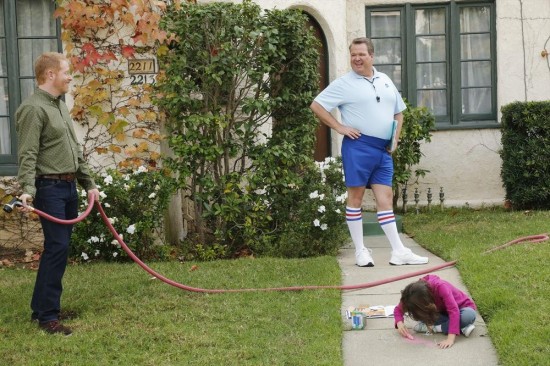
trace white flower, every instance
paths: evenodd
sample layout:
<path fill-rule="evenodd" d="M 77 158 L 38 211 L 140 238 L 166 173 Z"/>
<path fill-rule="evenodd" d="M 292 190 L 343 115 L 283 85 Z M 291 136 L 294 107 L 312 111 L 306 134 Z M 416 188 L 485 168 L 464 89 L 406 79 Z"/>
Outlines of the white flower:
<path fill-rule="evenodd" d="M 130 188 L 131 187 L 127 184 L 124 184 L 123 187 L 127 192 Z"/>
<path fill-rule="evenodd" d="M 113 218 L 109 218 L 109 222 L 113 225 L 117 222 L 118 219 L 115 217 L 111 217 Z"/>
<path fill-rule="evenodd" d="M 309 197 L 312 199 L 317 198 L 319 195 L 317 190 L 315 191 L 311 193 L 310 193 Z"/>
<path fill-rule="evenodd" d="M 340 209 L 336 209 L 335 211 L 337 214 L 341 214 L 341 210 Z"/>
<path fill-rule="evenodd" d="M 327 224 L 322 224 L 320 227 L 322 231 L 323 229 L 323 231 L 328 229 L 328 225 Z"/>
<path fill-rule="evenodd" d="M 134 234 L 134 233 L 136 230 L 135 224 L 133 224 L 129 226 L 126 230 L 126 232 L 130 234 Z"/>
<path fill-rule="evenodd" d="M 113 257 L 117 257 L 118 255 L 118 253 L 117 252 L 113 252 Z"/>
<path fill-rule="evenodd" d="M 106 202 L 103 204 L 106 208 L 110 208 L 111 207 L 109 203 Z"/>
<path fill-rule="evenodd" d="M 318 212 L 322 213 L 326 211 L 326 209 L 324 205 L 322 205 L 318 207 Z"/>
<path fill-rule="evenodd" d="M 129 181 L 130 179 L 130 175 L 129 174 L 125 174 L 123 177 L 123 178 L 125 181 Z"/>
<path fill-rule="evenodd" d="M 102 191 L 100 191 L 100 196 L 103 200 L 104 199 L 108 196 Z"/>
<path fill-rule="evenodd" d="M 81 192 L 81 196 L 83 197 L 87 197 L 87 193 L 86 190 L 82 190 Z"/>
<path fill-rule="evenodd" d="M 264 195 L 268 192 L 263 188 L 262 189 L 258 189 L 256 190 L 256 194 L 260 195 Z"/>
<path fill-rule="evenodd" d="M 100 252 L 100 250 L 96 249 L 94 254 L 96 257 L 99 256 Z"/>
<path fill-rule="evenodd" d="M 152 199 L 156 197 L 156 193 L 155 192 L 151 193 L 148 197 L 148 198 Z"/>
<path fill-rule="evenodd" d="M 113 177 L 111 175 L 107 175 L 104 179 L 104 183 L 107 185 L 108 185 L 112 184 L 113 180 Z"/>
<path fill-rule="evenodd" d="M 113 239 L 115 240 L 112 240 L 111 244 L 119 248 L 122 246 L 118 243 L 117 239 Z M 123 235 L 121 234 L 119 234 L 121 240 L 123 240 L 123 237 L 122 239 Z"/>
<path fill-rule="evenodd" d="M 136 172 L 135 170 L 133 174 L 136 175 L 142 173 L 147 172 L 147 168 L 144 166 L 140 166 L 137 170 Z"/>
<path fill-rule="evenodd" d="M 83 259 L 83 260 L 87 261 L 89 259 L 88 255 L 84 252 L 82 252 L 81 255 Z"/>
<path fill-rule="evenodd" d="M 314 226 L 316 227 L 320 226 L 320 221 L 317 219 L 316 218 L 313 222 Z"/>
<path fill-rule="evenodd" d="M 97 236 L 93 236 L 89 238 L 90 242 L 94 242 L 95 243 L 99 242 L 99 238 Z"/>
<path fill-rule="evenodd" d="M 335 197 L 335 201 L 341 203 L 345 202 L 347 198 L 347 192 L 343 193 L 342 195 Z"/>
<path fill-rule="evenodd" d="M 160 190 L 160 185 L 156 184 L 158 185 L 155 185 L 154 189 L 157 191 Z"/>
<path fill-rule="evenodd" d="M 323 200 L 325 196 L 325 194 L 320 194 L 322 195 L 319 195 L 318 199 L 319 197 L 319 200 Z"/>

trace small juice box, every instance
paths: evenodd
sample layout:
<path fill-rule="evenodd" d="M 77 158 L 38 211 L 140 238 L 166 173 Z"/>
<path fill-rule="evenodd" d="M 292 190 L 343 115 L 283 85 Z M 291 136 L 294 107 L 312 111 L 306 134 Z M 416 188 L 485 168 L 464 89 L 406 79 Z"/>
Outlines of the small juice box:
<path fill-rule="evenodd" d="M 365 325 L 366 321 L 365 316 L 363 312 L 356 311 L 352 311 L 351 314 L 352 329 L 355 330 L 360 330 L 365 328 Z"/>

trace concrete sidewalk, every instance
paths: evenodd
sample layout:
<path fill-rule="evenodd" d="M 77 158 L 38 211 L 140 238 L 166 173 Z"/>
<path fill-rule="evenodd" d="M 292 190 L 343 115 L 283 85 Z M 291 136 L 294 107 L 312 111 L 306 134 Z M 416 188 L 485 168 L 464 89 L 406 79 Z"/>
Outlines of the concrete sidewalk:
<path fill-rule="evenodd" d="M 344 366 L 375 365 L 405 365 L 410 366 L 419 365 L 472 366 L 476 365 L 485 366 L 498 365 L 498 359 L 482 318 L 478 315 L 475 322 L 476 328 L 469 337 L 458 336 L 452 348 L 440 350 L 436 344 L 447 337 L 441 334 L 429 335 L 414 333 L 412 326 L 416 323 L 407 318 L 406 324 L 411 330 L 415 340 L 409 340 L 401 337 L 395 329 L 393 318 L 368 319 L 364 330 L 343 331 L 343 350 Z M 385 236 L 365 236 L 365 245 L 372 250 L 375 267 L 356 267 L 353 244 L 341 249 L 338 260 L 343 273 L 343 285 L 352 285 L 371 282 L 418 271 L 445 263 L 442 259 L 425 250 L 404 234 L 400 234 L 403 244 L 412 249 L 415 254 L 429 257 L 429 263 L 425 265 L 392 266 L 388 264 L 390 257 L 390 245 Z M 424 275 L 420 275 L 402 280 L 361 290 L 344 291 L 342 297 L 342 314 L 351 306 L 395 305 L 399 302 L 401 290 L 408 284 L 417 280 Z M 468 293 L 455 267 L 448 267 L 433 273 Z"/>

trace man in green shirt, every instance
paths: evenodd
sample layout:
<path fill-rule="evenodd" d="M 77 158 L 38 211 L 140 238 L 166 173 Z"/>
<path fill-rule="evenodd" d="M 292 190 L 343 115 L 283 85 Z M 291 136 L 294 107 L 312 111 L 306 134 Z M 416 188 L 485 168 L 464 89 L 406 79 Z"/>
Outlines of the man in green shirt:
<path fill-rule="evenodd" d="M 62 54 L 50 52 L 40 55 L 34 64 L 38 87 L 34 93 L 20 105 L 16 113 L 16 128 L 19 146 L 18 151 L 19 166 L 18 179 L 23 192 L 20 196 L 24 211 L 29 211 L 28 202 L 33 201 L 36 208 L 60 219 L 72 219 L 78 216 L 78 196 L 76 186 L 77 181 L 88 193 L 88 197 L 99 201 L 99 192 L 91 176 L 75 134 L 68 108 L 61 99 L 62 95 L 68 92 L 71 80 L 69 62 Z M 32 320 L 37 320 L 40 328 L 51 334 L 59 333 L 70 336 L 71 330 L 59 322 L 61 308 L 62 279 L 67 263 L 72 225 L 58 224 L 40 217 L 44 238 L 44 248 L 41 258 L 31 302 Z"/>

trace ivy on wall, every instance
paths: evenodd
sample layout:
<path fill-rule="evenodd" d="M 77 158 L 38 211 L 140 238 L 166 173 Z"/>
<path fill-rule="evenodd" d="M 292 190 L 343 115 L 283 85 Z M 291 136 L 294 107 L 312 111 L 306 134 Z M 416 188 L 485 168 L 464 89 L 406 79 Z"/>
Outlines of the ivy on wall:
<path fill-rule="evenodd" d="M 159 131 L 159 121 L 156 109 L 151 103 L 155 74 L 130 74 L 132 65 L 140 65 L 136 60 L 144 59 L 152 61 L 153 73 L 156 72 L 156 57 L 167 37 L 166 32 L 159 29 L 159 22 L 166 8 L 165 2 L 148 0 L 60 0 L 54 15 L 61 23 L 64 52 L 71 62 L 74 78 L 72 92 L 74 102 L 71 112 L 74 121 L 83 126 L 84 134 L 83 141 L 85 158 L 92 159 L 91 166 L 111 166 L 128 167 L 146 165 L 155 166 L 160 157 L 159 146 L 162 137 Z"/>

